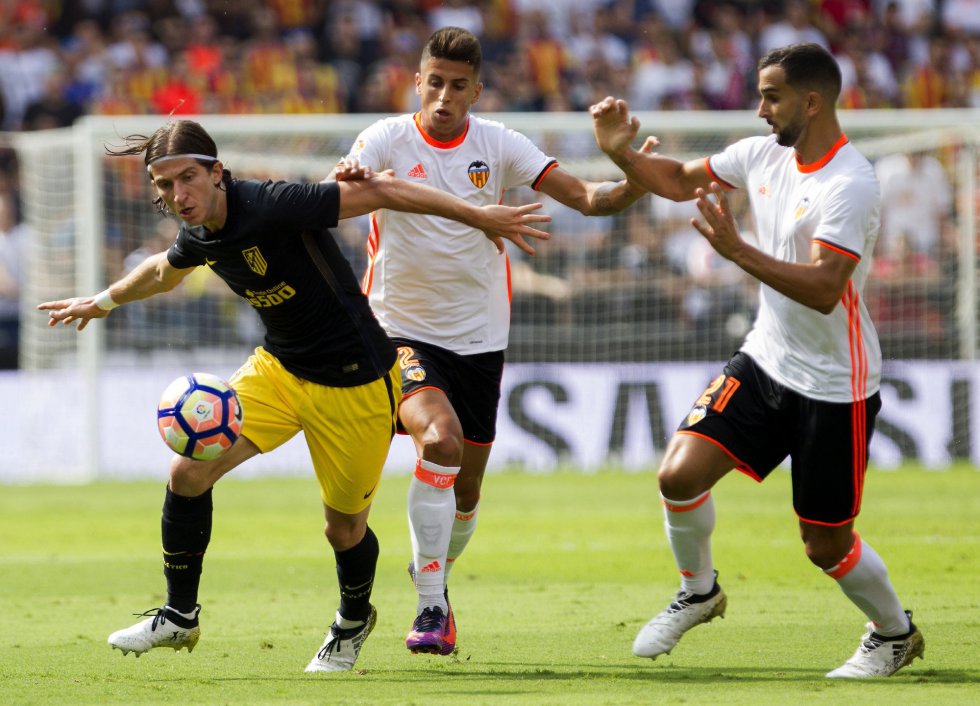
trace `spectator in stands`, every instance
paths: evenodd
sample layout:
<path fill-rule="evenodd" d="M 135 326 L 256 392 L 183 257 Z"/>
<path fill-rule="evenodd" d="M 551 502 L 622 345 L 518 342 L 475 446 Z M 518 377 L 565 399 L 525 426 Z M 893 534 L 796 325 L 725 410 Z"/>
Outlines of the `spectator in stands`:
<path fill-rule="evenodd" d="M 518 50 L 527 55 L 530 74 L 523 77 L 524 81 L 530 80 L 537 93 L 537 99 L 533 101 L 535 110 L 542 110 L 547 97 L 562 90 L 564 73 L 570 68 L 570 60 L 563 41 L 555 31 L 549 21 L 549 16 L 545 11 L 536 9 L 525 16 Z"/>
<path fill-rule="evenodd" d="M 164 46 L 152 37 L 149 17 L 143 12 L 134 10 L 115 17 L 112 23 L 112 41 L 107 49 L 109 61 L 114 65 L 123 69 L 164 68 L 170 59 Z"/>
<path fill-rule="evenodd" d="M 202 113 L 203 99 L 207 92 L 206 78 L 201 75 L 191 71 L 185 54 L 178 54 L 171 63 L 171 70 L 166 73 L 163 83 L 154 90 L 151 97 L 151 102 L 155 113 L 162 115 L 197 115 Z"/>
<path fill-rule="evenodd" d="M 659 50 L 659 56 L 638 66 L 634 74 L 630 103 L 638 110 L 684 109 L 690 105 L 695 84 L 694 64 L 682 55 L 680 47 L 674 35 L 664 31 L 657 43 Z"/>
<path fill-rule="evenodd" d="M 325 34 L 320 53 L 320 58 L 337 73 L 340 86 L 345 88 L 344 95 L 344 112 L 359 112 L 358 100 L 360 91 L 354 89 L 362 84 L 366 66 L 370 63 L 370 57 L 365 55 L 363 42 L 357 29 L 355 17 L 349 12 L 337 16 L 334 31 Z"/>
<path fill-rule="evenodd" d="M 898 84 L 890 63 L 883 54 L 875 50 L 873 43 L 873 34 L 863 25 L 852 25 L 843 30 L 840 35 L 840 49 L 834 54 L 842 73 L 842 84 L 841 107 L 850 108 L 885 108 L 895 104 L 898 94 Z"/>
<path fill-rule="evenodd" d="M 880 184 L 882 205 L 882 225 L 877 250 L 885 256 L 893 256 L 899 248 L 908 248 L 934 260 L 939 255 L 941 234 L 950 217 L 953 197 L 952 187 L 943 167 L 935 157 L 926 154 L 913 152 L 909 154 L 897 153 L 879 159 L 874 166 Z"/>
<path fill-rule="evenodd" d="M 105 37 L 99 25 L 94 20 L 83 20 L 74 26 L 70 35 L 62 43 L 62 56 L 72 80 L 68 90 L 72 101 L 91 111 L 91 103 L 101 92 L 107 79 L 108 67 L 109 62 Z"/>
<path fill-rule="evenodd" d="M 26 107 L 22 120 L 22 130 L 35 130 L 64 127 L 70 126 L 74 121 L 84 113 L 83 107 L 73 103 L 67 98 L 67 77 L 63 68 L 57 68 L 47 76 L 44 93 Z"/>
<path fill-rule="evenodd" d="M 943 0 L 941 4 L 941 25 L 946 31 L 955 36 L 975 36 L 980 35 L 980 0 Z"/>
<path fill-rule="evenodd" d="M 566 43 L 570 58 L 576 67 L 581 67 L 597 57 L 608 67 L 609 72 L 621 72 L 628 69 L 630 58 L 629 44 L 611 30 L 613 14 L 611 7 L 597 7 L 594 12 L 582 10 L 572 13 L 571 20 L 572 35 Z"/>
<path fill-rule="evenodd" d="M 0 128 L 12 130 L 20 129 L 23 115 L 27 106 L 40 98 L 45 89 L 47 77 L 61 66 L 54 41 L 35 20 L 30 20 L 13 26 L 7 46 L 0 45 L 0 91 L 3 95 L 5 109 L 4 122 Z"/>
<path fill-rule="evenodd" d="M 913 67 L 908 73 L 902 85 L 904 107 L 924 109 L 933 108 L 945 108 L 954 106 L 956 93 L 954 85 L 954 76 L 950 73 L 951 61 L 951 44 L 948 37 L 939 33 L 931 35 L 928 41 L 928 56 L 927 60 Z"/>
<path fill-rule="evenodd" d="M 824 33 L 812 23 L 807 2 L 803 0 L 790 0 L 780 6 L 775 6 L 768 9 L 782 8 L 782 14 L 773 16 L 771 21 L 761 30 L 758 42 L 758 54 L 765 54 L 773 49 L 798 43 L 814 43 L 829 49 L 829 43 Z"/>
<path fill-rule="evenodd" d="M 478 7 L 468 0 L 444 0 L 428 9 L 428 22 L 430 27 L 456 26 L 467 30 L 476 35 L 481 35 L 483 31 L 483 15 Z"/>

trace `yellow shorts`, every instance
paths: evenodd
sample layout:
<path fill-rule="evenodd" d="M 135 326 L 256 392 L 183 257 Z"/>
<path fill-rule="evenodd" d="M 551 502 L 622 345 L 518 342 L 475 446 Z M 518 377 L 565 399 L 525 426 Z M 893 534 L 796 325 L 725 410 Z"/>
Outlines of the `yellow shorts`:
<path fill-rule="evenodd" d="M 401 390 L 401 377 L 395 364 L 389 376 L 392 391 L 390 395 L 384 378 L 356 387 L 332 387 L 300 379 L 286 370 L 278 359 L 263 348 L 256 348 L 254 353 L 229 381 L 242 402 L 244 417 L 242 434 L 265 453 L 277 448 L 302 430 L 305 434 L 324 504 L 346 514 L 355 514 L 369 506 L 378 485 L 391 442 Z"/>

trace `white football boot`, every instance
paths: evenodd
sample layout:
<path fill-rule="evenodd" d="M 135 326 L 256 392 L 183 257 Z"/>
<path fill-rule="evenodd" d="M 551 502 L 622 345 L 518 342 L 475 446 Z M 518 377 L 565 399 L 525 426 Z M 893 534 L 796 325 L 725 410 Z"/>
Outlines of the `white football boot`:
<path fill-rule="evenodd" d="M 337 623 L 341 618 L 339 612 L 330 628 L 323 644 L 318 652 L 306 667 L 304 672 L 331 672 L 348 671 L 352 669 L 364 642 L 376 624 L 377 618 L 377 611 L 372 604 L 370 614 L 367 620 L 363 625 L 348 629 L 340 629 Z"/>
<path fill-rule="evenodd" d="M 634 641 L 632 649 L 635 656 L 654 659 L 659 655 L 669 653 L 677 644 L 682 636 L 693 627 L 710 621 L 716 617 L 723 617 L 727 606 L 727 596 L 718 584 L 716 580 L 710 593 L 702 595 L 679 591 L 670 605 L 641 628 Z"/>
<path fill-rule="evenodd" d="M 197 605 L 192 619 L 185 618 L 168 607 L 162 607 L 137 615 L 150 616 L 128 628 L 116 631 L 109 636 L 108 642 L 112 648 L 121 650 L 124 656 L 133 651 L 137 657 L 153 648 L 168 647 L 178 651 L 185 647 L 190 654 L 200 638 L 199 616 L 202 606 Z"/>
<path fill-rule="evenodd" d="M 892 637 L 879 635 L 873 631 L 873 623 L 866 623 L 866 633 L 862 636 L 861 643 L 852 657 L 840 667 L 826 674 L 827 678 L 853 678 L 886 677 L 893 674 L 903 667 L 908 665 L 916 658 L 923 658 L 924 650 L 924 640 L 921 633 L 911 620 L 912 616 L 911 611 L 905 611 L 909 618 L 910 628 L 908 634 Z"/>

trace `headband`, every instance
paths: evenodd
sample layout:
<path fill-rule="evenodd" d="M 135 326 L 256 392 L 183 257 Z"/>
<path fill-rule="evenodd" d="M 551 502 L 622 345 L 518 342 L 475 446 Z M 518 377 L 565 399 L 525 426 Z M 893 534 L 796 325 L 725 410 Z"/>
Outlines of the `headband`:
<path fill-rule="evenodd" d="M 179 154 L 165 155 L 152 160 L 153 161 L 147 163 L 147 169 L 153 164 L 165 161 L 182 158 L 188 158 L 211 161 L 213 162 L 218 161 L 218 157 L 195 153 L 181 153 Z"/>

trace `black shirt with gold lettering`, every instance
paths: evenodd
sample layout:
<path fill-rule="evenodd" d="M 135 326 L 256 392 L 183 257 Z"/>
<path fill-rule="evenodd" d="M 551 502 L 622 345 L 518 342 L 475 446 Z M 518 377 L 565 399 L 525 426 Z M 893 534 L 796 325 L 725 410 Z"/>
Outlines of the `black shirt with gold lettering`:
<path fill-rule="evenodd" d="M 350 266 L 327 229 L 337 225 L 339 212 L 339 189 L 335 182 L 310 184 L 227 179 L 227 220 L 221 229 L 212 233 L 202 226 L 190 227 L 182 223 L 176 240 L 167 253 L 169 263 L 178 269 L 206 264 L 257 311 L 266 328 L 265 348 L 279 359 L 287 370 L 299 377 L 325 385 L 346 387 L 369 383 L 384 375 L 395 362 L 395 348 L 376 320 Z M 312 256 L 302 238 L 304 232 L 312 232 L 315 252 Z"/>

